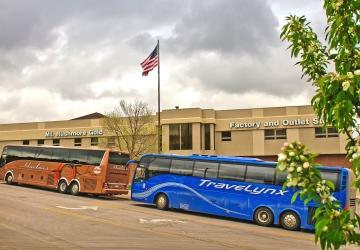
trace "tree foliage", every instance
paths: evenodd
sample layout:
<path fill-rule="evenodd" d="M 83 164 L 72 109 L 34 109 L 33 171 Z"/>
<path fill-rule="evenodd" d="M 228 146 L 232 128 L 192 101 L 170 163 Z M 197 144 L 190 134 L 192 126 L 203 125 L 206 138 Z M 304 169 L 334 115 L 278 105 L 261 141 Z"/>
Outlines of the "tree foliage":
<path fill-rule="evenodd" d="M 327 46 L 323 45 L 305 17 L 291 15 L 286 17 L 287 23 L 282 27 L 281 39 L 290 42 L 291 56 L 300 59 L 296 64 L 301 66 L 303 73 L 302 77 L 306 77 L 308 81 L 312 83 L 316 90 L 311 102 L 316 115 L 324 120 L 326 126 L 333 126 L 346 135 L 348 141 L 345 149 L 347 153 L 346 157 L 351 163 L 352 168 L 356 176 L 355 187 L 360 189 L 360 127 L 359 123 L 360 115 L 360 0 L 325 0 L 323 5 L 327 18 L 327 26 L 325 30 L 325 38 Z M 306 203 L 312 200 L 319 204 L 315 214 L 316 241 L 320 241 L 322 249 L 337 249 L 342 245 L 349 243 L 360 245 L 360 234 L 354 229 L 359 227 L 360 219 L 357 214 L 352 214 L 348 211 L 344 211 L 332 195 L 334 188 L 333 183 L 323 180 L 314 166 L 315 155 L 308 152 L 303 144 L 296 142 L 285 144 L 279 157 L 278 166 L 280 170 L 288 172 L 287 186 L 300 189 L 294 194 L 293 201 L 299 196 Z"/>
<path fill-rule="evenodd" d="M 117 107 L 111 112 L 105 115 L 103 121 L 106 129 L 111 133 L 115 135 L 116 141 L 116 145 L 120 151 L 126 150 L 130 154 L 130 159 L 136 159 L 142 154 L 150 151 L 154 148 L 156 140 L 156 131 L 155 120 L 151 110 L 145 102 L 140 101 L 136 101 L 133 103 L 128 103 L 124 100 L 119 101 L 119 107 Z"/>

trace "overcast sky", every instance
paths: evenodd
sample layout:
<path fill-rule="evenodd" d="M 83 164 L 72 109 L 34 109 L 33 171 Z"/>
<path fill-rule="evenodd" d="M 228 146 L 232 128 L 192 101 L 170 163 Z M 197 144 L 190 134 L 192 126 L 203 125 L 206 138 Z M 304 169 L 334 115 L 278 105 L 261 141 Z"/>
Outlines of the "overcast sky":
<path fill-rule="evenodd" d="M 172 0 L 106 0 L 0 0 L 0 123 L 25 122 L 69 119 L 94 112 L 106 113 L 115 108 L 121 98 L 128 101 L 141 100 L 147 102 L 153 110 L 157 110 L 157 69 L 144 78 L 140 64 L 154 48 L 158 39 L 160 40 L 161 80 L 161 109 L 196 107 L 222 109 L 250 108 L 309 104 L 313 91 L 311 84 L 301 79 L 301 69 L 293 66 L 296 60 L 290 58 L 290 52 L 286 50 L 287 44 L 278 39 L 285 16 L 290 13 L 307 16 L 316 31 L 323 34 L 325 22 L 321 1 L 305 0 Z"/>

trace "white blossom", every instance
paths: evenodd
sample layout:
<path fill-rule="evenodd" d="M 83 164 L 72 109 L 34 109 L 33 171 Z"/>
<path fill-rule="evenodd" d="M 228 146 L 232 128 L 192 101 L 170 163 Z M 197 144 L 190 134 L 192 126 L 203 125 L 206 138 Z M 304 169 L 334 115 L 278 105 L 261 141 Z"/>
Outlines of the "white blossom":
<path fill-rule="evenodd" d="M 342 83 L 342 87 L 344 91 L 347 91 L 350 86 L 350 82 L 349 81 L 345 81 Z"/>
<path fill-rule="evenodd" d="M 278 161 L 282 161 L 286 160 L 287 156 L 285 154 L 281 153 L 279 154 L 278 155 Z"/>
<path fill-rule="evenodd" d="M 310 165 L 309 162 L 304 162 L 303 164 L 303 168 L 307 169 L 307 167 L 308 169 Z"/>
<path fill-rule="evenodd" d="M 360 75 L 360 69 L 358 69 L 354 71 L 355 76 L 356 75 Z"/>

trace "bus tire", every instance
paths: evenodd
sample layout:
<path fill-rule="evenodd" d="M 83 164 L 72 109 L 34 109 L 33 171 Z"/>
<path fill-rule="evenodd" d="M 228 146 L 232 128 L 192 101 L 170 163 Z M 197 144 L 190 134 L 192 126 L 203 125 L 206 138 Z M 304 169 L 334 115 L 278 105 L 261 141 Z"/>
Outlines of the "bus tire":
<path fill-rule="evenodd" d="M 273 224 L 274 216 L 272 212 L 269 208 L 265 207 L 259 207 L 255 212 L 254 217 L 254 221 L 257 225 L 264 226 L 270 226 Z"/>
<path fill-rule="evenodd" d="M 286 211 L 281 214 L 280 221 L 281 226 L 285 229 L 293 231 L 299 230 L 300 226 L 300 221 L 299 217 L 295 212 L 291 211 Z"/>
<path fill-rule="evenodd" d="M 8 173 L 5 178 L 5 180 L 8 185 L 12 185 L 14 183 L 13 180 L 13 175 L 10 173 Z"/>
<path fill-rule="evenodd" d="M 75 181 L 72 183 L 71 184 L 69 190 L 70 194 L 75 195 L 75 196 L 79 194 L 80 190 L 79 184 Z"/>
<path fill-rule="evenodd" d="M 59 193 L 66 194 L 68 191 L 68 186 L 66 181 L 65 180 L 61 180 L 58 185 L 58 191 Z"/>
<path fill-rule="evenodd" d="M 169 207 L 169 203 L 168 198 L 165 194 L 161 193 L 162 194 L 157 195 L 155 201 L 156 207 L 161 210 L 167 210 Z"/>

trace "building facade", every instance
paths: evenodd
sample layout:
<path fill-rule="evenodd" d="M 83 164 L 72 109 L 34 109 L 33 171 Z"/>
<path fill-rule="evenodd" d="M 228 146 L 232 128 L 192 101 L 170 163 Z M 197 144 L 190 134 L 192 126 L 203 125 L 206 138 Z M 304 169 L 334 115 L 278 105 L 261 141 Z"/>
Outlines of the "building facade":
<path fill-rule="evenodd" d="M 257 157 L 268 160 L 275 160 L 284 142 L 291 142 L 296 140 L 306 144 L 311 151 L 319 153 L 318 162 L 332 166 L 336 165 L 349 166 L 345 158 L 345 148 L 346 138 L 333 128 L 322 128 L 322 121 L 315 116 L 311 106 L 291 106 L 287 107 L 262 108 L 248 109 L 220 110 L 195 108 L 163 110 L 161 114 L 162 141 L 162 153 L 187 154 L 202 154 Z M 101 114 L 78 117 L 72 120 L 43 122 L 4 124 L 0 125 L 0 150 L 6 144 L 46 145 L 76 147 L 114 147 L 115 139 L 111 133 L 107 132 L 102 123 Z"/>

